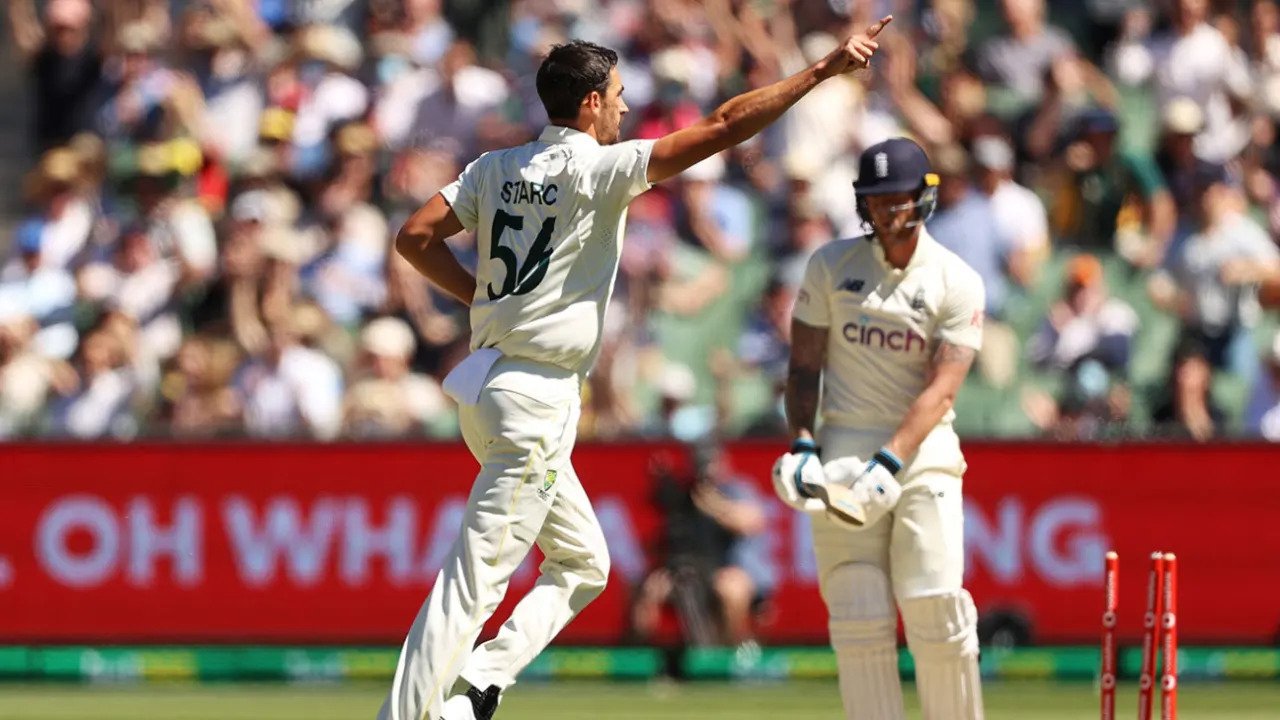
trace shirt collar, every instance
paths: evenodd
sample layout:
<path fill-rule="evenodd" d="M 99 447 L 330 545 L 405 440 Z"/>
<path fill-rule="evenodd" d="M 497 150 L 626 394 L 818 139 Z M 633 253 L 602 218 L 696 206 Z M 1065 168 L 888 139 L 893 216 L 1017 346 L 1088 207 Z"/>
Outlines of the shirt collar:
<path fill-rule="evenodd" d="M 554 125 L 548 125 L 544 129 L 538 139 L 541 142 L 555 144 L 575 144 L 599 147 L 599 143 L 590 135 L 572 128 Z"/>
<path fill-rule="evenodd" d="M 873 254 L 881 266 L 890 273 L 911 271 L 924 263 L 936 244 L 935 240 L 930 236 L 926 228 L 922 227 L 919 236 L 915 250 L 905 269 L 900 270 L 890 265 L 887 260 L 882 246 L 873 236 L 871 240 Z"/>

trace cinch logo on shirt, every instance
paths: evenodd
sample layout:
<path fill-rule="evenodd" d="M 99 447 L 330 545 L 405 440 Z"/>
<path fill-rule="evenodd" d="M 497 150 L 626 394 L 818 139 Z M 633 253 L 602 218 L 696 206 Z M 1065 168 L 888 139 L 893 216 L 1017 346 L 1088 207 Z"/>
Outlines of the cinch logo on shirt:
<path fill-rule="evenodd" d="M 887 330 L 871 323 L 870 318 L 864 315 L 856 322 L 847 323 L 842 329 L 843 336 L 849 343 L 876 347 L 897 352 L 926 352 L 927 343 L 924 337 L 911 330 Z"/>

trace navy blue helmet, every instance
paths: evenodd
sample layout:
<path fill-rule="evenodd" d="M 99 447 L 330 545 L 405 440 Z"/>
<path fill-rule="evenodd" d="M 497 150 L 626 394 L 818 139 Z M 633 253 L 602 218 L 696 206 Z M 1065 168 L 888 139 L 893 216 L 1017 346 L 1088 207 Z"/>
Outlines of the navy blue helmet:
<path fill-rule="evenodd" d="M 913 202 L 892 208 L 896 211 L 915 210 L 916 216 L 906 227 L 913 227 L 926 221 L 936 207 L 939 178 L 932 170 L 928 156 L 918 144 L 906 138 L 892 138 L 867 148 L 860 157 L 858 178 L 853 182 L 858 210 L 865 222 L 874 229 L 873 221 L 865 202 L 866 196 L 914 192 Z"/>

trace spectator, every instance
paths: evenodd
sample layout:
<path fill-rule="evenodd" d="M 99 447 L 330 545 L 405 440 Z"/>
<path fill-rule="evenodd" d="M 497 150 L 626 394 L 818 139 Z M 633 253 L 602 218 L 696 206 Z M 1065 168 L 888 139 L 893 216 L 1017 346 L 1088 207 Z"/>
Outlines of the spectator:
<path fill-rule="evenodd" d="M 1157 424 L 1159 433 L 1172 438 L 1183 438 L 1201 442 L 1208 441 L 1221 433 L 1225 425 L 1226 415 L 1214 402 L 1211 396 L 1211 385 L 1213 369 L 1204 348 L 1193 337 L 1185 337 L 1175 350 L 1169 380 L 1164 384 L 1165 396 L 1153 413 L 1153 421 Z"/>
<path fill-rule="evenodd" d="M 302 250 L 297 233 L 287 227 L 268 225 L 258 230 L 259 234 L 241 236 L 235 244 L 234 254 L 227 259 L 235 263 L 234 276 L 228 278 L 218 302 L 225 303 L 230 330 L 239 345 L 252 356 L 266 351 L 270 340 L 267 328 L 271 323 L 286 320 L 300 297 L 298 267 Z"/>
<path fill-rule="evenodd" d="M 386 298 L 385 272 L 389 232 L 386 220 L 381 210 L 371 204 L 374 177 L 371 165 L 362 160 L 362 154 L 374 148 L 373 130 L 362 124 L 351 124 L 340 130 L 336 149 L 342 156 L 319 193 L 317 224 L 313 231 L 321 240 L 320 251 L 301 269 L 305 289 L 337 323 L 354 328 L 363 315 L 381 306 Z"/>
<path fill-rule="evenodd" d="M 255 60 L 246 31 L 229 18 L 215 13 L 207 6 L 194 6 L 185 13 L 182 32 L 185 48 L 192 54 L 191 64 L 205 100 L 198 136 L 206 150 L 237 169 L 247 162 L 257 145 L 260 118 L 264 109 L 265 94 L 255 70 Z"/>
<path fill-rule="evenodd" d="M 54 435 L 82 439 L 105 438 L 128 439 L 137 434 L 138 426 L 133 404 L 142 387 L 141 378 L 132 366 L 126 341 L 110 330 L 106 322 L 102 322 L 84 336 L 72 362 L 73 376 L 56 384 L 54 388 L 60 396 L 51 407 L 51 430 Z"/>
<path fill-rule="evenodd" d="M 1023 288 L 1031 287 L 1036 281 L 1040 268 L 1050 253 L 1048 219 L 1044 204 L 1034 192 L 1013 180 L 1014 153 L 1007 141 L 999 136 L 987 135 L 976 139 L 973 146 L 974 160 L 978 169 L 977 187 L 989 199 L 995 219 L 997 232 L 1009 246 L 1007 261 L 1008 274 L 1013 281 Z"/>
<path fill-rule="evenodd" d="M 1064 53 L 1055 58 L 1046 72 L 1044 97 L 1026 123 L 1021 145 L 1032 160 L 1043 161 L 1049 159 L 1065 128 L 1069 128 L 1082 114 L 1099 109 L 1114 111 L 1119 108 L 1119 94 L 1113 84 L 1100 69 L 1075 53 Z"/>
<path fill-rule="evenodd" d="M 807 195 L 793 191 L 789 197 L 785 226 L 776 234 L 783 242 L 774 247 L 778 279 L 793 289 L 798 289 L 802 281 L 805 268 L 812 254 L 819 248 L 835 238 L 830 220 L 817 206 L 813 199 Z"/>
<path fill-rule="evenodd" d="M 199 150 L 189 141 L 173 141 L 164 143 L 152 143 L 141 146 L 136 155 L 137 165 L 128 181 L 128 189 L 136 199 L 138 218 L 161 258 L 173 262 L 179 272 L 179 285 L 199 284 L 207 280 L 215 269 L 217 251 L 215 230 L 207 210 L 185 192 L 184 182 L 195 170 L 199 162 Z"/>
<path fill-rule="evenodd" d="M 975 270 L 983 279 L 986 301 L 986 317 L 983 321 L 983 347 L 977 358 L 977 367 L 983 378 L 995 388 L 1007 387 L 1013 380 L 1017 365 L 1017 339 L 1010 327 L 1001 322 L 1008 293 L 1008 269 L 1013 249 L 1011 240 L 1001 234 L 991 200 L 971 185 L 968 156 L 957 146 L 947 146 L 935 153 L 934 166 L 941 179 L 938 194 L 938 209 L 927 223 L 927 230 L 940 244 L 955 253 Z"/>
<path fill-rule="evenodd" d="M 760 374 L 769 385 L 773 402 L 750 421 L 743 434 L 752 437 L 777 437 L 786 433 L 786 420 L 782 400 L 789 360 L 791 311 L 795 301 L 797 287 L 775 276 L 766 286 L 761 304 L 751 315 L 744 331 L 738 340 L 737 355 L 740 364 Z"/>
<path fill-rule="evenodd" d="M 413 61 L 424 67 L 432 65 L 440 61 L 454 40 L 455 34 L 453 29 L 444 18 L 441 0 L 407 0 L 404 4 L 403 30 L 410 45 L 410 55 Z"/>
<path fill-rule="evenodd" d="M 440 387 L 431 377 L 411 372 L 409 365 L 415 345 L 412 329 L 398 318 L 384 317 L 371 322 L 361 331 L 361 343 L 363 376 L 348 389 L 344 405 L 344 430 L 348 437 L 401 437 L 420 434 L 430 429 L 447 409 L 447 403 Z"/>
<path fill-rule="evenodd" d="M 1028 353 L 1035 366 L 1066 375 L 1064 388 L 1057 400 L 1045 393 L 1033 391 L 1023 398 L 1024 407 L 1034 423 L 1052 437 L 1062 441 L 1084 441 L 1100 439 L 1123 429 L 1131 411 L 1131 398 L 1126 383 L 1133 336 L 1138 327 L 1138 317 L 1132 308 L 1119 299 L 1108 297 L 1101 263 L 1092 255 L 1078 255 L 1069 262 L 1063 297 L 1052 305 L 1048 314 L 1029 343 Z"/>
<path fill-rule="evenodd" d="M 45 4 L 43 26 L 37 19 L 34 0 L 13 0 L 9 6 L 9 17 L 16 47 L 31 69 L 34 95 L 32 128 L 35 134 L 35 150 L 43 152 L 65 143 L 76 134 L 90 128 L 103 68 L 101 52 L 91 32 L 92 7 L 88 0 L 51 0 Z"/>
<path fill-rule="evenodd" d="M 747 366 L 758 370 L 774 380 L 784 380 L 789 360 L 791 311 L 796 298 L 796 288 L 775 277 L 766 286 L 762 302 L 749 318 L 746 328 L 738 341 L 738 357 Z"/>
<path fill-rule="evenodd" d="M 239 402 L 244 408 L 245 428 L 251 436 L 269 438 L 308 437 L 325 440 L 334 438 L 341 429 L 342 374 L 336 363 L 322 353 L 300 344 L 296 308 L 291 308 L 285 316 L 267 322 L 268 344 L 264 351 L 249 358 L 238 371 L 234 382 Z"/>
<path fill-rule="evenodd" d="M 664 359 L 654 384 L 657 395 L 657 405 L 654 413 L 645 423 L 641 430 L 642 435 L 653 438 L 669 439 L 673 438 L 690 442 L 704 435 L 710 428 L 710 424 L 704 416 L 703 409 L 693 403 L 697 388 L 697 380 L 692 370 L 684 364 Z"/>
<path fill-rule="evenodd" d="M 685 643 L 695 646 L 718 645 L 738 646 L 751 640 L 753 617 L 767 600 L 775 582 L 765 554 L 768 516 L 764 505 L 749 484 L 733 475 L 717 445 L 699 444 L 691 477 L 666 462 L 655 460 L 656 497 L 667 523 L 664 532 L 664 562 L 644 580 L 632 610 L 633 631 L 643 640 L 651 637 L 657 628 L 662 606 L 670 601 L 680 618 Z"/>
<path fill-rule="evenodd" d="M 1083 254 L 1072 259 L 1067 268 L 1067 278 L 1062 298 L 1053 304 L 1028 348 L 1029 355 L 1037 366 L 1068 371 L 1087 360 L 1098 361 L 1111 376 L 1123 378 L 1127 373 L 1133 335 L 1138 330 L 1138 316 L 1126 302 L 1109 296 L 1103 277 L 1102 265 L 1095 256 Z"/>
<path fill-rule="evenodd" d="M 0 299 L 0 441 L 36 433 L 49 396 L 55 392 L 69 393 L 76 379 L 73 370 L 63 362 L 52 360 L 36 351 L 32 345 L 38 326 L 34 318 L 23 314 L 14 307 L 4 308 L 4 302 Z"/>
<path fill-rule="evenodd" d="M 752 251 L 755 238 L 753 220 L 755 209 L 742 191 L 723 182 L 725 171 L 725 160 L 717 154 L 687 169 L 680 177 L 679 202 L 677 209 L 677 230 L 685 241 L 708 252 L 720 262 L 739 262 Z"/>
<path fill-rule="evenodd" d="M 1248 142 L 1248 128 L 1241 112 L 1253 98 L 1253 89 L 1247 60 L 1238 48 L 1233 48 L 1221 32 L 1208 23 L 1210 0 L 1173 0 L 1174 9 L 1170 29 L 1147 40 L 1137 47 L 1140 38 L 1130 38 L 1116 50 L 1125 63 L 1117 68 L 1117 73 L 1128 84 L 1153 83 L 1161 108 L 1177 97 L 1189 97 L 1205 110 L 1205 126 L 1196 138 L 1196 155 L 1205 161 L 1223 163 L 1235 156 Z"/>
<path fill-rule="evenodd" d="M 1153 267 L 1162 260 L 1175 228 L 1177 215 L 1173 200 L 1153 159 L 1137 152 L 1119 152 L 1116 144 L 1117 122 L 1114 115 L 1104 110 L 1091 110 L 1078 117 L 1068 135 L 1069 141 L 1062 154 L 1066 183 L 1054 188 L 1055 206 L 1051 214 L 1057 217 L 1059 229 L 1068 242 L 1082 248 L 1114 248 L 1129 262 L 1141 268 Z"/>
<path fill-rule="evenodd" d="M 1198 347 L 1205 360 L 1215 369 L 1228 369 L 1237 376 L 1247 380 L 1254 379 L 1257 360 L 1252 339 L 1252 327 L 1257 315 L 1256 284 L 1280 270 L 1280 251 L 1261 227 L 1244 213 L 1243 198 L 1222 166 L 1201 162 L 1196 177 L 1196 201 L 1193 207 L 1195 229 L 1176 251 L 1165 269 L 1151 278 L 1148 291 L 1156 305 L 1182 319 L 1184 336 Z"/>
<path fill-rule="evenodd" d="M 1280 116 L 1280 6 L 1273 0 L 1253 0 L 1250 11 L 1248 54 L 1250 62 L 1255 95 L 1259 102 L 1261 110 L 1272 117 Z"/>
<path fill-rule="evenodd" d="M 466 308 L 433 288 L 397 253 L 389 253 L 387 268 L 387 301 L 382 309 L 410 323 L 420 340 L 411 365 L 416 370 L 442 377 L 451 356 L 464 346 L 467 339 L 457 315 Z"/>
<path fill-rule="evenodd" d="M 803 160 L 822 163 L 845 156 L 859 145 L 866 146 L 884 139 L 878 135 L 888 135 L 888 129 L 877 131 L 868 125 L 865 93 L 857 83 L 841 81 L 821 85 L 803 98 L 781 120 L 787 151 Z M 815 62 L 837 45 L 838 41 L 834 36 L 816 33 L 805 38 L 797 52 L 801 53 L 806 63 Z M 842 118 L 842 122 L 832 123 L 831 118 Z"/>
<path fill-rule="evenodd" d="M 76 284 L 68 272 L 59 267 L 47 265 L 42 247 L 42 222 L 29 220 L 19 227 L 15 243 L 19 256 L 0 273 L 0 304 L 18 305 L 42 327 L 47 328 L 65 324 L 73 348 L 75 334 L 70 325 L 76 297 Z M 69 350 L 59 354 L 64 357 L 69 354 Z"/>
<path fill-rule="evenodd" d="M 1250 433 L 1272 442 L 1280 442 L 1280 334 L 1276 334 L 1266 358 L 1264 372 L 1255 386 L 1247 413 L 1246 426 Z"/>
<path fill-rule="evenodd" d="M 1006 269 L 1013 241 L 1001 234 L 992 200 L 976 189 L 970 182 L 969 156 L 959 146 L 947 146 L 937 151 L 933 158 L 935 168 L 941 179 L 938 194 L 938 208 L 928 223 L 928 232 L 942 245 L 958 255 L 982 277 L 985 286 L 987 315 L 997 318 L 1001 315 L 1008 292 Z"/>
<path fill-rule="evenodd" d="M 950 68 L 939 78 L 939 100 L 937 105 L 919 88 L 917 48 L 904 35 L 890 34 L 883 42 L 886 50 L 883 72 L 883 81 L 889 97 L 909 128 L 928 146 L 943 146 L 967 139 L 972 125 L 985 111 L 987 104 L 987 92 L 979 79 L 962 66 Z"/>
<path fill-rule="evenodd" d="M 980 49 L 977 70 L 985 82 L 1009 93 L 1014 107 L 1017 111 L 1028 107 L 1040 100 L 1043 94 L 1043 81 L 1052 63 L 1059 57 L 1074 50 L 1074 44 L 1064 32 L 1045 23 L 1045 0 L 1002 0 L 1001 5 L 1008 32 L 990 40 Z"/>
<path fill-rule="evenodd" d="M 495 112 L 506 100 L 509 92 L 506 81 L 497 73 L 477 65 L 474 47 L 460 39 L 450 47 L 440 64 L 438 74 L 426 70 L 405 77 L 390 88 L 376 110 L 378 129 L 391 147 L 396 149 L 407 146 L 449 150 L 463 157 L 473 158 L 486 148 L 483 132 L 486 117 Z"/>
<path fill-rule="evenodd" d="M 150 142 L 169 139 L 175 126 L 185 135 L 196 135 L 200 126 L 199 113 L 203 100 L 193 80 L 168 68 L 161 58 L 162 39 L 155 27 L 144 22 L 132 22 L 121 27 L 116 42 L 117 56 L 106 66 L 110 72 L 105 77 L 105 101 L 98 111 L 97 129 L 106 139 L 117 141 Z"/>
<path fill-rule="evenodd" d="M 1162 116 L 1162 129 L 1159 148 L 1156 157 L 1158 166 L 1169 187 L 1171 195 L 1178 208 L 1190 208 L 1195 201 L 1195 176 L 1199 163 L 1194 151 L 1194 138 L 1203 128 L 1205 118 L 1202 110 L 1191 98 L 1182 97 L 1171 100 L 1165 107 Z"/>
<path fill-rule="evenodd" d="M 363 52 L 358 39 L 347 29 L 329 25 L 316 25 L 299 30 L 293 51 L 296 63 L 296 86 L 287 94 L 296 95 L 296 113 L 292 123 L 293 174 L 308 179 L 321 175 L 329 160 L 327 142 L 331 132 L 340 124 L 363 117 L 369 107 L 370 95 L 368 88 L 354 76 L 362 62 Z"/>
<path fill-rule="evenodd" d="M 80 160 L 73 151 L 66 148 L 54 148 L 43 155 L 36 169 L 29 173 L 25 182 L 26 201 L 33 211 L 27 232 L 39 233 L 40 264 L 44 267 L 69 270 L 81 261 L 93 228 L 93 213 L 90 205 L 79 194 L 77 184 L 81 169 Z M 5 273 L 13 271 L 6 267 Z"/>
<path fill-rule="evenodd" d="M 202 336 L 186 338 L 176 354 L 171 369 L 164 375 L 161 386 L 163 404 L 161 416 L 166 432 L 181 438 L 205 438 L 238 435 L 243 429 L 242 404 L 231 384 L 240 354 L 231 342 Z"/>
<path fill-rule="evenodd" d="M 82 300 L 112 307 L 130 316 L 141 325 L 142 350 L 157 359 L 166 359 L 176 353 L 181 342 L 182 329 L 175 308 L 175 292 L 179 279 L 179 263 L 163 259 L 142 226 L 135 225 L 125 228 L 109 262 L 89 264 L 78 274 Z"/>

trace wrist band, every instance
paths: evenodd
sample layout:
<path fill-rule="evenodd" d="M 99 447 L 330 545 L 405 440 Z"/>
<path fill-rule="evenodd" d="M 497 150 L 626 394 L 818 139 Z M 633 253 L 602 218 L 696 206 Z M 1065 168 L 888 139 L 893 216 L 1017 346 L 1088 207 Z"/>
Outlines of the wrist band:
<path fill-rule="evenodd" d="M 899 458 L 887 449 L 882 448 L 874 454 L 871 461 L 885 467 L 891 474 L 896 476 L 902 469 L 903 463 Z"/>
<path fill-rule="evenodd" d="M 808 452 L 818 454 L 818 448 L 813 440 L 809 438 L 797 438 L 792 443 L 790 452 L 794 454 Z"/>

